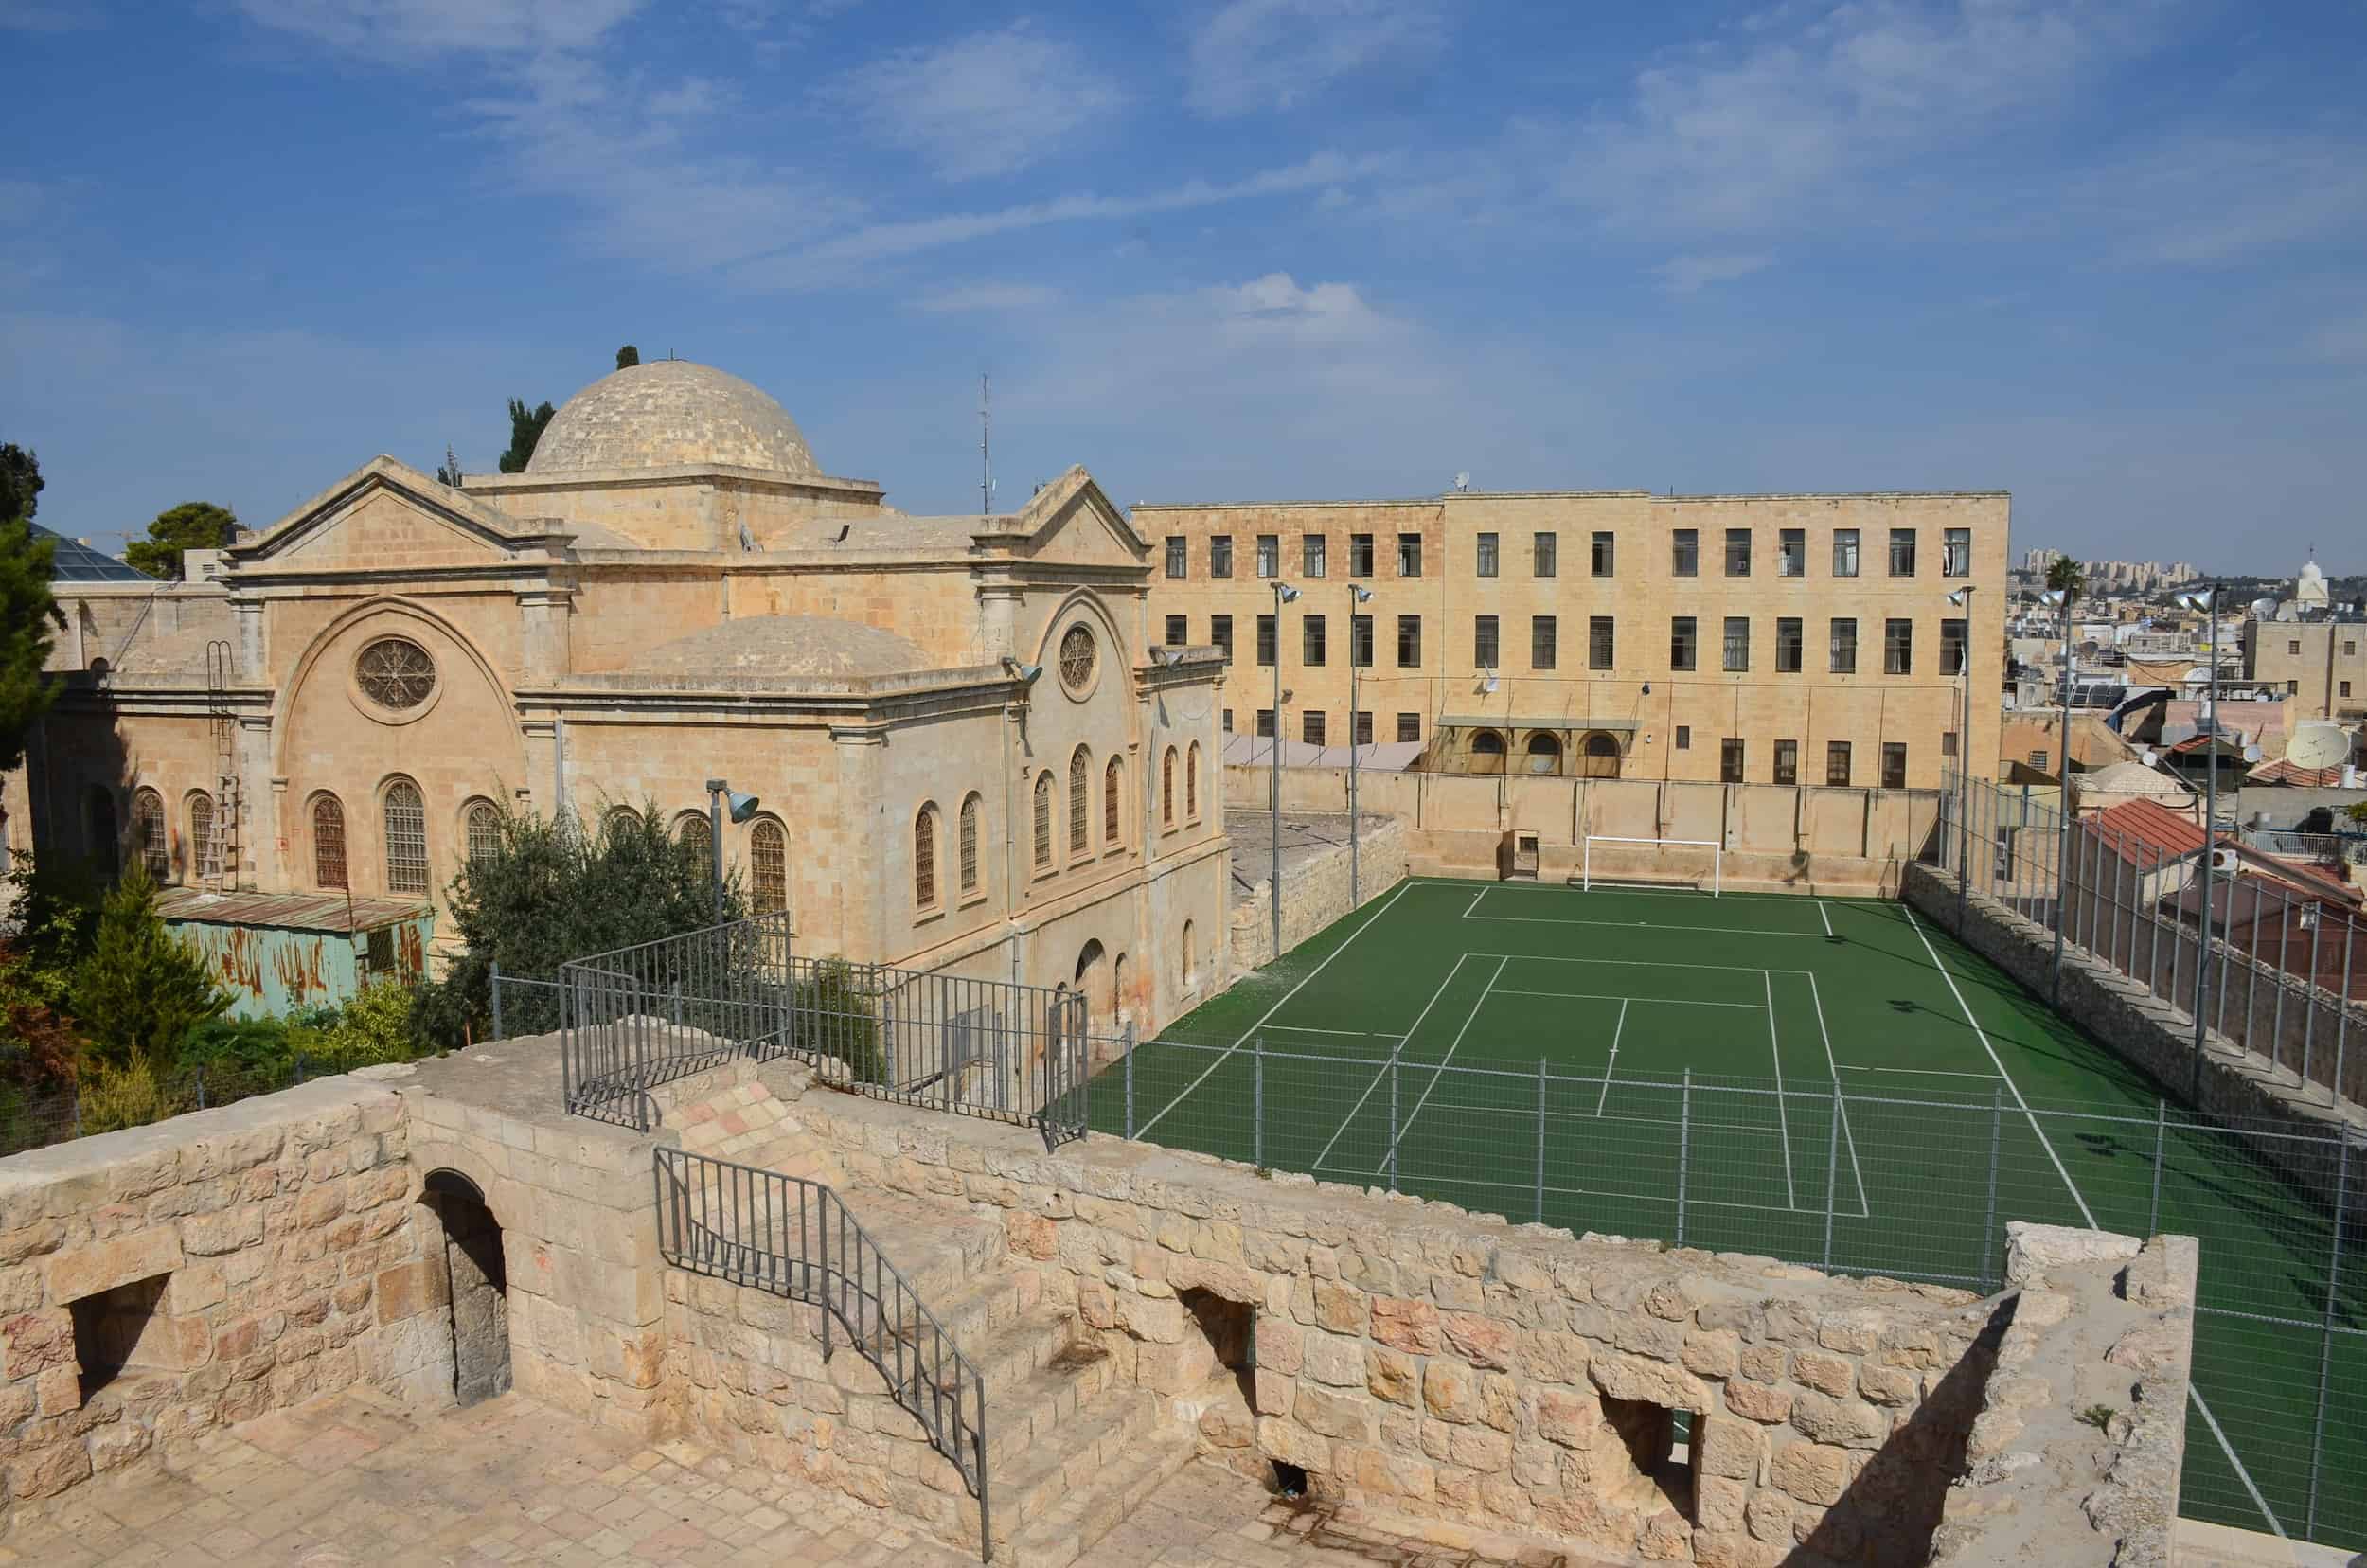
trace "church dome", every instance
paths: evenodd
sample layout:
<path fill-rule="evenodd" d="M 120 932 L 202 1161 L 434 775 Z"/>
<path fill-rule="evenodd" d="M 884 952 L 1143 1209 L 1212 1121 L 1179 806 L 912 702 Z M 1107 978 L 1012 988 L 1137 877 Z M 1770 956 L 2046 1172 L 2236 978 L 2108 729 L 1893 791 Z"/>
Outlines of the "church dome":
<path fill-rule="evenodd" d="M 582 389 L 560 408 L 543 432 L 525 471 L 529 476 L 689 465 L 740 467 L 807 477 L 819 476 L 819 469 L 798 428 L 778 402 L 748 382 L 703 365 L 669 359 L 622 368 Z"/>

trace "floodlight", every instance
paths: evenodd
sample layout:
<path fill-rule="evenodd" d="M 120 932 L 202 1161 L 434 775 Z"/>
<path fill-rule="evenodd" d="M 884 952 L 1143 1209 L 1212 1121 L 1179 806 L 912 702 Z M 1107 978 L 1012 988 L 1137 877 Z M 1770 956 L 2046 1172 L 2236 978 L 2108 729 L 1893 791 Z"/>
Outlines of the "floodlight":
<path fill-rule="evenodd" d="M 1354 602 L 1361 604 L 1370 602 L 1373 597 L 1369 589 L 1361 584 L 1351 584 Z"/>
<path fill-rule="evenodd" d="M 2050 606 L 2060 607 L 2065 603 L 2067 596 L 2064 590 L 2053 589 L 2042 591 L 2039 596 L 2040 602 Z"/>
<path fill-rule="evenodd" d="M 1031 686 L 1042 674 L 1042 666 L 1023 663 L 1008 655 L 1004 655 L 1001 662 L 1006 673 L 1021 681 L 1025 686 Z"/>
<path fill-rule="evenodd" d="M 1977 585 L 1966 585 L 1947 594 L 1947 601 L 1950 606 L 1963 607 L 1968 605 L 1970 598 Z"/>
<path fill-rule="evenodd" d="M 1493 694 L 1498 688 L 1498 680 L 1493 670 L 1484 671 L 1485 677 L 1482 690 L 1487 694 Z"/>
<path fill-rule="evenodd" d="M 756 815 L 760 803 L 758 797 L 753 794 L 726 790 L 724 793 L 726 812 L 730 821 L 736 825 L 747 823 Z"/>
<path fill-rule="evenodd" d="M 1300 597 L 1299 590 L 1288 584 L 1277 581 L 1274 586 L 1279 601 L 1284 604 L 1294 602 Z"/>

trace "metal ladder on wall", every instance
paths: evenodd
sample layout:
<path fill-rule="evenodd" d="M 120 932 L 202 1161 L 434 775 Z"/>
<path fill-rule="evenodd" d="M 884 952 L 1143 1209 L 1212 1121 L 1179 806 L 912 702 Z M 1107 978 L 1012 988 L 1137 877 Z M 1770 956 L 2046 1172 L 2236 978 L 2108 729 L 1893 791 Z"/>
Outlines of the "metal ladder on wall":
<path fill-rule="evenodd" d="M 206 708 L 210 734 L 214 743 L 217 785 L 206 827 L 196 848 L 198 880 L 209 891 L 227 892 L 236 890 L 240 862 L 239 823 L 240 811 L 240 783 L 235 752 L 237 726 L 229 694 L 233 650 L 229 641 L 219 640 L 208 642 Z"/>

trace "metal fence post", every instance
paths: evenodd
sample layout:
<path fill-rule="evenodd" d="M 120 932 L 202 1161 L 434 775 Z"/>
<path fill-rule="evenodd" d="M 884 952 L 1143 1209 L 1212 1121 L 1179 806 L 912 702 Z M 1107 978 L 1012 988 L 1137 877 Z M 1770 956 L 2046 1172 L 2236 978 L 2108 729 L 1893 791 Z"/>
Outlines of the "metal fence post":
<path fill-rule="evenodd" d="M 1838 1156 L 1842 1114 L 1841 1088 L 1836 1080 L 1830 1094 L 1828 1128 L 1827 1200 L 1822 1259 L 1822 1266 L 1828 1270 L 1832 1267 L 1838 1177 Z M 1775 1085 L 1775 1093 L 1781 1096 L 1785 1092 L 1780 1078 Z"/>
<path fill-rule="evenodd" d="M 492 1038 L 497 1041 L 505 1039 L 501 967 L 496 957 L 490 964 L 489 993 L 492 1028 Z"/>
<path fill-rule="evenodd" d="M 1124 1087 L 1124 1135 L 1129 1142 L 1134 1138 L 1135 1117 L 1135 1083 L 1134 1061 L 1135 1047 L 1130 1021 L 1126 1029 L 1126 1048 L 1123 1072 Z"/>
<path fill-rule="evenodd" d="M 2291 896 L 2289 890 L 2281 892 L 2277 971 L 2271 1030 L 2271 1063 L 2282 1066 L 2282 1022 L 2290 978 L 2287 949 L 2291 918 Z"/>
<path fill-rule="evenodd" d="M 1684 1241 L 1688 1184 L 1691 1078 L 1691 1071 L 1688 1065 L 1683 1071 L 1681 1094 L 1681 1114 L 1674 1245 L 1682 1247 Z M 1782 1093 L 1779 1083 L 1777 1093 Z"/>
<path fill-rule="evenodd" d="M 1253 1165 L 1262 1169 L 1266 1164 L 1263 1151 L 1264 1054 L 1262 1048 L 1262 1035 L 1253 1033 Z"/>
<path fill-rule="evenodd" d="M 2002 1269 L 1996 1274 L 1988 1273 L 1990 1259 L 1999 1256 L 1996 1240 L 1999 1183 L 2002 1149 L 2002 1084 L 1992 1083 L 1992 1120 L 1985 1213 L 1981 1243 L 1982 1277 L 2002 1283 Z"/>
<path fill-rule="evenodd" d="M 1544 1210 L 1548 1065 L 1547 1060 L 1541 1057 L 1539 1060 L 1537 1120 L 1536 1130 L 1535 1221 L 1539 1224 L 1544 1223 Z"/>
<path fill-rule="evenodd" d="M 81 1097 L 79 1078 L 73 1088 L 72 1104 L 72 1126 L 73 1135 L 78 1138 L 82 1135 Z"/>
<path fill-rule="evenodd" d="M 194 1078 L 197 1109 L 202 1110 L 206 1109 L 206 1097 L 204 1069 L 202 1065 L 195 1069 Z"/>
<path fill-rule="evenodd" d="M 2319 1008 L 2318 971 L 2320 954 L 2320 934 L 2325 922 L 2328 911 L 2314 902 L 2310 906 L 2310 946 L 2304 1005 L 2305 1008 L 2301 1075 L 2304 1090 L 2311 1079 L 2311 1068 L 2313 1064 L 2315 1018 Z"/>
<path fill-rule="evenodd" d="M 1389 1144 L 1387 1153 L 1389 1187 L 1392 1192 L 1397 1191 L 1398 1160 L 1397 1155 L 1399 1099 L 1399 1087 L 1397 1064 L 1402 1042 L 1391 1052 L 1388 1064 L 1390 1095 Z"/>
<path fill-rule="evenodd" d="M 2329 1271 L 2322 1329 L 2322 1352 L 2312 1444 L 2305 1539 L 2316 1540 L 2315 1525 L 2330 1378 L 2332 1347 L 2339 1296 L 2352 1139 L 2346 1129 L 2340 1140 Z"/>
<path fill-rule="evenodd" d="M 303 1054 L 299 1052 L 295 1056 L 294 1063 L 294 1083 L 300 1086 L 305 1080 L 305 1060 Z"/>
<path fill-rule="evenodd" d="M 2166 1122 L 2166 1096 L 2157 1096 L 2157 1125 L 2152 1171 L 2148 1223 L 2146 1233 L 2147 1239 L 2160 1233 L 2161 1197 L 2165 1149 Z"/>
<path fill-rule="evenodd" d="M 2354 956 L 2358 936 L 2357 921 L 2346 912 L 2344 937 L 2344 958 L 2341 983 L 2336 1007 L 2337 1030 L 2334 1065 L 2329 1083 L 2329 1102 L 2341 1094 L 2342 1090 Z"/>

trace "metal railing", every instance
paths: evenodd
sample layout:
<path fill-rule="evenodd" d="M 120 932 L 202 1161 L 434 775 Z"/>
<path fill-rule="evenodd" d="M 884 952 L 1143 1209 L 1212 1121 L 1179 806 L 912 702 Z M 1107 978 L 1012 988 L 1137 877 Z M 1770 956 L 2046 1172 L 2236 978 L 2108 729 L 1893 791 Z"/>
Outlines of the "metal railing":
<path fill-rule="evenodd" d="M 931 1447 L 954 1465 L 965 1488 L 979 1503 L 981 1557 L 991 1561 L 984 1381 L 946 1329 L 833 1191 L 824 1184 L 661 1146 L 652 1153 L 661 1254 L 676 1267 L 820 1307 L 823 1359 L 834 1351 L 833 1324 L 884 1380 L 895 1401 L 917 1419 Z"/>
<path fill-rule="evenodd" d="M 2367 865 L 2367 833 L 2311 833 L 2289 829 L 2246 829 L 2241 835 L 2244 844 L 2275 856 L 2306 861 L 2329 867 L 2343 864 Z"/>
<path fill-rule="evenodd" d="M 787 916 L 776 913 L 568 962 L 561 967 L 558 1002 L 565 1103 L 570 1112 L 648 1131 L 656 1122 L 650 1089 L 737 1057 L 794 1057 L 816 1064 L 837 1061 L 844 1085 L 880 1097 L 1033 1125 L 1050 1147 L 1082 1134 L 1086 1122 L 1086 1002 L 1081 992 L 792 954 Z"/>

